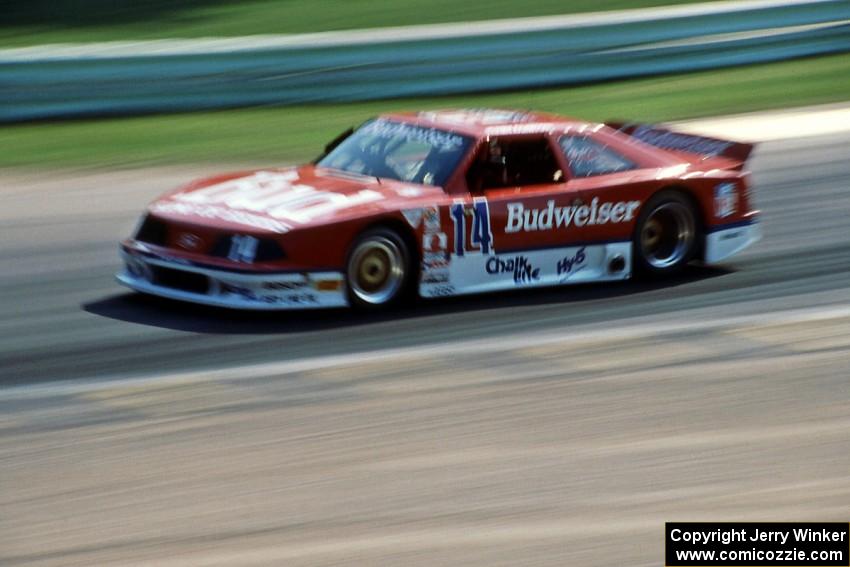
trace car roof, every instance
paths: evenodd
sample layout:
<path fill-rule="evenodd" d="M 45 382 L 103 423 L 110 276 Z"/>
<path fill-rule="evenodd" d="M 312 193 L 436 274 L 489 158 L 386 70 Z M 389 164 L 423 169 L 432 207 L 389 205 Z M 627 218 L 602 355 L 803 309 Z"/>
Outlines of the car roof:
<path fill-rule="evenodd" d="M 415 112 L 406 112 L 383 114 L 381 118 L 396 120 L 423 126 L 429 126 L 474 136 L 503 135 L 514 133 L 527 133 L 544 132 L 574 126 L 602 126 L 570 118 L 545 113 L 485 108 L 475 109 L 451 109 Z"/>

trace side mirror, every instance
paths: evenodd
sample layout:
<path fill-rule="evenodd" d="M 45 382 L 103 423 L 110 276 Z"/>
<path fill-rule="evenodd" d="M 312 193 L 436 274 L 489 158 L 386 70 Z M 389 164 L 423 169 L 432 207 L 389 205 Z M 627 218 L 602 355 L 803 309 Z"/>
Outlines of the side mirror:
<path fill-rule="evenodd" d="M 347 138 L 354 132 L 354 127 L 350 127 L 338 135 L 334 138 L 325 146 L 324 151 L 321 155 L 314 160 L 313 163 L 316 163 L 322 159 L 326 156 L 338 146 Z"/>

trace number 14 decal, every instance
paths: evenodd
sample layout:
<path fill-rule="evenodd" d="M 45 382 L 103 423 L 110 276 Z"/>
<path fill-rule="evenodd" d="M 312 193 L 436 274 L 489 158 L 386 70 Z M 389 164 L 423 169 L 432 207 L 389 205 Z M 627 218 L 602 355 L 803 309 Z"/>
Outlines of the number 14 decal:
<path fill-rule="evenodd" d="M 461 202 L 457 202 L 451 205 L 451 216 L 454 223 L 455 233 L 455 254 L 462 257 L 467 251 L 467 224 L 466 219 L 469 214 L 473 217 L 471 236 L 471 247 L 469 251 L 479 251 L 484 254 L 490 254 L 492 250 L 492 243 L 493 239 L 490 224 L 489 207 L 485 198 L 475 198 L 471 207 Z"/>

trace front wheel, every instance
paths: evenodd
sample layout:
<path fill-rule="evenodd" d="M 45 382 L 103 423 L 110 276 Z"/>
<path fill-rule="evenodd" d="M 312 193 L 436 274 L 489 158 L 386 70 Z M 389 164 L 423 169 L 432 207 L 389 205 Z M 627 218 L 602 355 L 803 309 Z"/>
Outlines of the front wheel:
<path fill-rule="evenodd" d="M 655 195 L 647 202 L 638 218 L 633 243 L 636 272 L 652 276 L 667 275 L 679 272 L 695 255 L 698 247 L 699 221 L 694 206 L 689 198 L 677 191 L 664 191 Z"/>
<path fill-rule="evenodd" d="M 410 277 L 410 253 L 403 239 L 392 230 L 380 228 L 366 231 L 355 242 L 350 251 L 347 266 L 347 281 L 350 300 L 353 306 L 363 308 L 378 308 L 398 303 L 407 291 Z"/>

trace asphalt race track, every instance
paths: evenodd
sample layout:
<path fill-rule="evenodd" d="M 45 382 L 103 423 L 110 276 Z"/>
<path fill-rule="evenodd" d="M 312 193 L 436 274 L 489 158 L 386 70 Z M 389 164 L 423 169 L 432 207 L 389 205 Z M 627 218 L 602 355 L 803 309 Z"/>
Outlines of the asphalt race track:
<path fill-rule="evenodd" d="M 674 281 L 560 288 L 431 302 L 385 315 L 363 315 L 345 311 L 254 314 L 194 307 L 129 294 L 113 282 L 119 239 L 130 231 L 143 204 L 164 190 L 210 168 L 0 175 L 0 545 L 1 565 L 391 565 L 660 565 L 664 520 L 847 521 L 850 494 L 850 134 L 764 143 L 752 163 L 766 238 L 722 268 L 695 267 Z"/>

